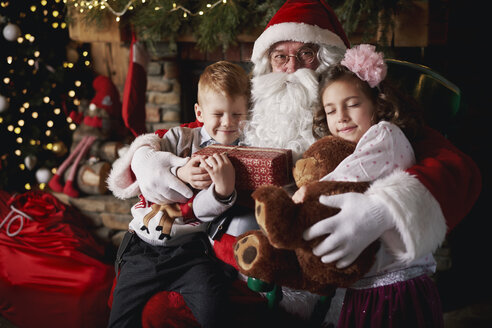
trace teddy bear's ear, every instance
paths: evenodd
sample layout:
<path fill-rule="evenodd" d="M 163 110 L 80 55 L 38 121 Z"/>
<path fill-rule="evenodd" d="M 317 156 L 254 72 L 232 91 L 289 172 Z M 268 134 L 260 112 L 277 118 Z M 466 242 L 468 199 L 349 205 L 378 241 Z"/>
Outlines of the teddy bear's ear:
<path fill-rule="evenodd" d="M 299 188 L 306 184 L 310 182 L 319 180 L 321 178 L 317 172 L 316 168 L 319 163 L 313 156 L 308 158 L 303 158 L 298 160 L 295 165 L 293 169 L 293 176 L 296 184 L 298 188 Z"/>
<path fill-rule="evenodd" d="M 293 176 L 298 188 L 310 182 L 318 181 L 323 177 L 333 171 L 343 159 L 352 153 L 355 149 L 356 144 L 352 142 L 344 140 L 340 138 L 332 136 L 326 136 L 313 143 L 304 153 L 301 159 L 297 161 L 293 170 Z"/>

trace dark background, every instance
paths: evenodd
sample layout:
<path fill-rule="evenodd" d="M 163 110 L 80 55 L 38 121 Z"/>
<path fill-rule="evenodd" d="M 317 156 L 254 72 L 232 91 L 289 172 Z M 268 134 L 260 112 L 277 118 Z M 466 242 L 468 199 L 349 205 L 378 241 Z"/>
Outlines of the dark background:
<path fill-rule="evenodd" d="M 419 48 L 402 48 L 396 49 L 397 58 L 424 64 L 432 68 L 460 87 L 465 105 L 464 109 L 456 123 L 457 127 L 456 133 L 449 136 L 452 142 L 475 160 L 481 171 L 483 182 L 481 195 L 469 215 L 448 235 L 447 242 L 451 251 L 452 265 L 450 270 L 439 272 L 436 277 L 445 312 L 470 304 L 485 302 L 492 299 L 492 286 L 490 265 L 491 253 L 491 221 L 492 215 L 489 208 L 492 199 L 490 191 L 491 179 L 489 170 L 491 166 L 491 146 L 490 139 L 492 117 L 491 98 L 492 94 L 489 71 L 490 43 L 490 11 L 485 8 L 487 2 L 455 0 L 447 3 L 449 7 L 447 42 L 443 45 L 430 45 L 423 50 Z"/>

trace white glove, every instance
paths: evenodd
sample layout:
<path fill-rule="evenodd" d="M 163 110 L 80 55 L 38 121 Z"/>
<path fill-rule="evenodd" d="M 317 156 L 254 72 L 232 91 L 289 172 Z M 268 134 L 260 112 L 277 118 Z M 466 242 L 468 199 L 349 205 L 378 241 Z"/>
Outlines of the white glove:
<path fill-rule="evenodd" d="M 179 157 L 169 152 L 157 151 L 148 146 L 144 146 L 136 150 L 132 158 L 131 167 L 135 175 L 141 192 L 146 200 L 159 204 L 165 204 L 178 202 L 183 203 L 193 196 L 193 191 L 170 171 L 171 167 L 180 166 L 184 165 L 189 159 Z"/>
<path fill-rule="evenodd" d="M 319 201 L 324 205 L 342 209 L 339 213 L 333 216 L 320 221 L 304 231 L 303 238 L 306 240 L 311 240 L 320 236 L 327 235 L 326 238 L 313 248 L 313 255 L 320 256 L 323 263 L 336 262 L 337 268 L 344 268 L 353 263 L 363 250 L 379 237 L 387 230 L 391 229 L 394 225 L 390 214 L 384 203 L 375 196 L 358 193 L 346 193 L 330 196 L 320 196 Z"/>

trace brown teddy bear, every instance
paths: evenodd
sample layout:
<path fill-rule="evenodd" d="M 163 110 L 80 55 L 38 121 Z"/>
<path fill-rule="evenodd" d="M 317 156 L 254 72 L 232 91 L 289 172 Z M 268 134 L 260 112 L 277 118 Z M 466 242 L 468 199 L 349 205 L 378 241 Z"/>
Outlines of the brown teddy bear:
<path fill-rule="evenodd" d="M 262 186 L 251 194 L 255 201 L 255 215 L 261 230 L 247 232 L 239 236 L 234 246 L 234 255 L 241 273 L 267 282 L 300 290 L 306 290 L 321 295 L 332 295 L 336 287 L 348 287 L 366 274 L 374 262 L 375 254 L 379 248 L 379 242 L 376 241 L 363 251 L 353 264 L 343 269 L 337 269 L 334 263 L 324 264 L 311 250 L 323 237 L 308 242 L 302 239 L 302 232 L 315 223 L 338 213 L 340 209 L 324 206 L 319 201 L 320 195 L 330 195 L 349 192 L 365 192 L 370 184 L 365 182 L 318 181 L 324 176 L 334 170 L 341 161 L 355 150 L 355 144 L 332 136 L 327 136 L 314 143 L 303 155 L 302 159 L 298 160 L 293 171 L 297 187 L 306 186 L 304 202 L 297 204 L 293 202 L 290 195 L 283 188 L 274 186 Z"/>

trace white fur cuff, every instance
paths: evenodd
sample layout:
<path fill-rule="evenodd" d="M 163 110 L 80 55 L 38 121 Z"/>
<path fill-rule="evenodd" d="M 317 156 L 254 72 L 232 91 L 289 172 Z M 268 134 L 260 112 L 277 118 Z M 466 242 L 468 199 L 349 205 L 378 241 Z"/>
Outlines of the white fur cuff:
<path fill-rule="evenodd" d="M 112 169 L 107 179 L 108 189 L 112 191 L 115 197 L 123 199 L 131 198 L 140 195 L 140 190 L 131 170 L 131 161 L 136 150 L 143 146 L 149 146 L 156 150 L 160 150 L 161 148 L 160 142 L 161 138 L 157 135 L 153 133 L 149 133 L 137 137 L 131 144 L 128 150 L 119 158 L 113 163 Z"/>
<path fill-rule="evenodd" d="M 424 255 L 433 252 L 443 241 L 445 237 L 447 229 L 444 216 L 437 201 L 432 195 L 420 182 L 417 178 L 403 171 L 397 171 L 384 178 L 375 181 L 366 193 L 378 196 L 388 208 L 393 218 L 396 229 L 385 233 L 382 238 L 393 254 L 401 261 L 407 263 Z"/>

